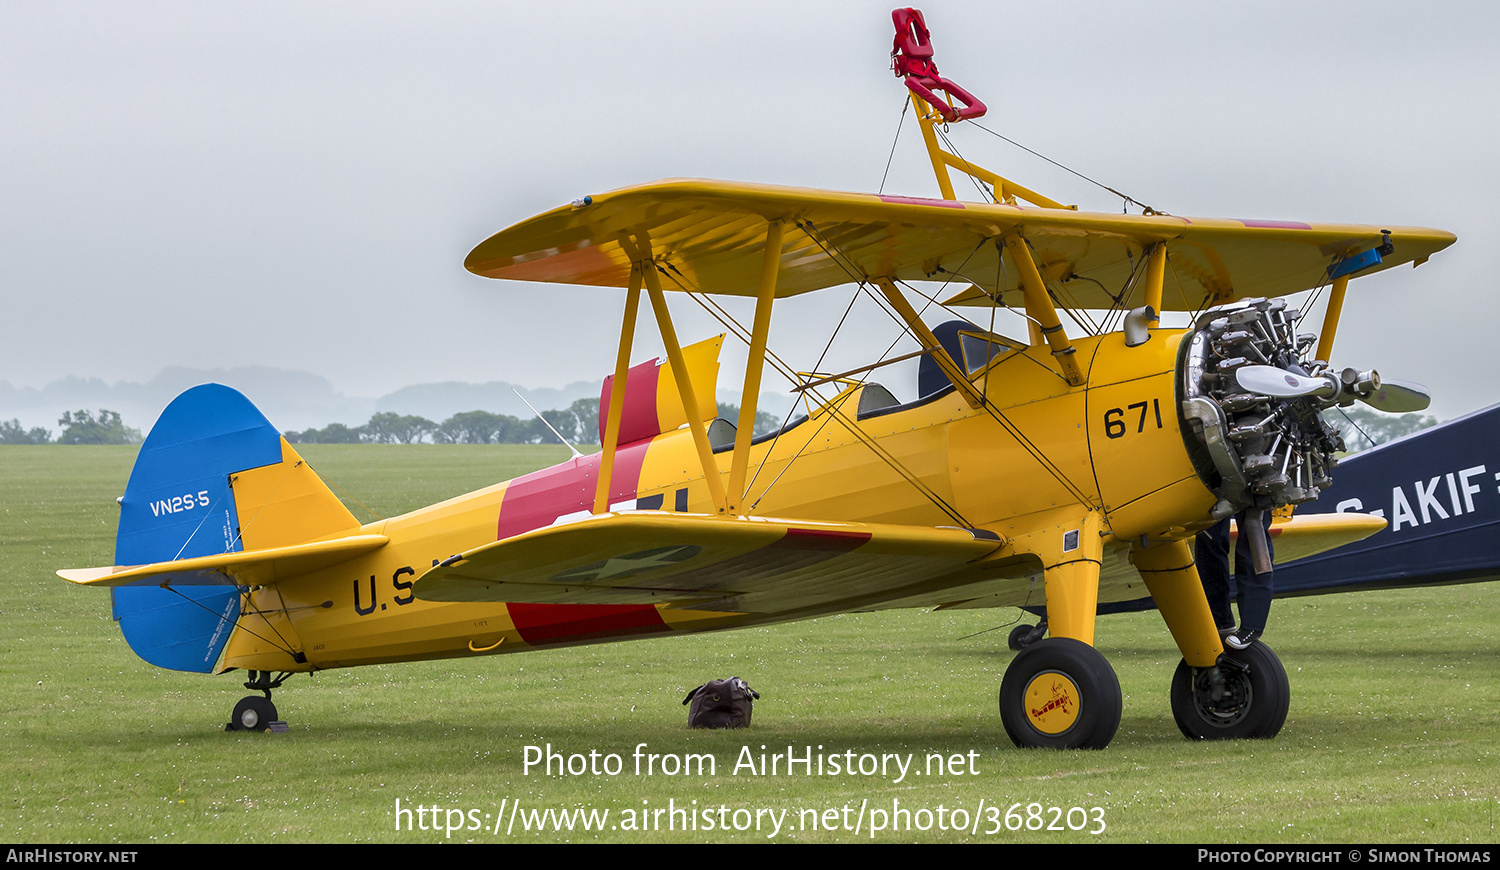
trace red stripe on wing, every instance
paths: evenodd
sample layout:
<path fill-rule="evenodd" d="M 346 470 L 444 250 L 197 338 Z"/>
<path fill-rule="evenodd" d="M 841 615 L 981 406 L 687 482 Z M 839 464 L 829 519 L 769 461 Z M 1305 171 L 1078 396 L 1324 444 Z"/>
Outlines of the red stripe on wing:
<path fill-rule="evenodd" d="M 831 530 L 790 528 L 782 538 L 757 550 L 674 577 L 664 587 L 710 592 L 720 590 L 734 593 L 737 580 L 806 568 L 855 550 L 873 537 L 869 533 Z M 648 634 L 671 630 L 654 605 L 559 605 L 511 603 L 506 606 L 517 629 L 527 644 L 540 645 Z"/>

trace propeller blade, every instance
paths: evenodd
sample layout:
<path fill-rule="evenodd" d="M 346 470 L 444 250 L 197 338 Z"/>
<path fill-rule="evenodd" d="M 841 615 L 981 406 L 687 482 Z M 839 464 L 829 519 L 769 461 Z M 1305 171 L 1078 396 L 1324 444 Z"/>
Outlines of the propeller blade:
<path fill-rule="evenodd" d="M 1382 380 L 1381 386 L 1367 397 L 1363 397 L 1362 401 L 1378 410 L 1389 413 L 1407 413 L 1425 410 L 1429 407 L 1431 398 L 1429 393 L 1425 387 L 1417 383 L 1389 380 Z"/>
<path fill-rule="evenodd" d="M 1299 375 L 1274 366 L 1260 365 L 1245 365 L 1235 369 L 1235 376 L 1241 388 L 1247 391 L 1274 398 L 1318 397 L 1324 399 L 1336 399 L 1344 390 L 1344 383 L 1330 374 L 1314 377 Z M 1406 413 L 1425 410 L 1430 404 L 1430 395 L 1423 385 L 1410 382 L 1384 380 L 1371 372 L 1368 380 L 1356 375 L 1353 369 L 1348 369 L 1345 380 L 1351 385 L 1350 392 L 1375 409 L 1389 413 Z M 1370 384 L 1379 384 L 1367 396 L 1357 396 L 1360 390 L 1369 388 Z"/>
<path fill-rule="evenodd" d="M 1307 396 L 1330 398 L 1338 394 L 1340 387 L 1326 378 L 1302 376 L 1276 367 L 1265 365 L 1246 365 L 1233 370 L 1241 389 L 1274 398 L 1295 398 Z"/>

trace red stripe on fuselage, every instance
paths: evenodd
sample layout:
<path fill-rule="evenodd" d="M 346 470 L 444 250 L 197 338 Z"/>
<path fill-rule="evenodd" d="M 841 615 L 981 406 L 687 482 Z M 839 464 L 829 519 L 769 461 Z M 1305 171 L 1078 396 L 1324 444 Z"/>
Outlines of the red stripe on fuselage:
<path fill-rule="evenodd" d="M 594 455 L 575 459 L 523 476 L 512 481 L 505 491 L 498 516 L 497 541 L 549 525 L 560 516 L 591 507 L 600 458 Z"/>
<path fill-rule="evenodd" d="M 560 516 L 592 508 L 594 499 L 601 456 L 593 455 L 576 459 L 517 478 L 508 485 L 502 501 L 497 524 L 497 541 L 549 525 Z M 643 440 L 617 449 L 608 501 L 612 504 L 637 498 L 640 474 L 651 440 Z"/>
<path fill-rule="evenodd" d="M 655 361 L 649 361 L 628 369 L 618 443 L 627 444 L 660 434 L 661 428 L 657 406 L 657 394 L 660 368 Z M 614 376 L 610 375 L 604 381 L 600 401 L 599 428 L 600 444 L 604 442 Z"/>
<path fill-rule="evenodd" d="M 549 525 L 560 516 L 592 508 L 601 458 L 598 453 L 535 472 L 512 481 L 503 496 L 497 524 L 497 541 Z M 612 637 L 669 630 L 653 605 L 558 605 L 510 603 L 506 605 L 517 630 L 528 644 Z M 610 503 L 636 498 L 641 470 L 650 442 L 648 438 L 618 449 L 611 479 Z"/>

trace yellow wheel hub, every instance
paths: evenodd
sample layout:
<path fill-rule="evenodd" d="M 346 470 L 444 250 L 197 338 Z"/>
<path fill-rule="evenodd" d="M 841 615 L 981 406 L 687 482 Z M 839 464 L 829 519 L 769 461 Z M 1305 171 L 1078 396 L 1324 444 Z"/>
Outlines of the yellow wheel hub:
<path fill-rule="evenodd" d="M 1075 682 L 1069 676 L 1057 671 L 1045 671 L 1033 677 L 1027 685 L 1023 697 L 1026 716 L 1031 725 L 1040 732 L 1051 735 L 1059 735 L 1069 730 L 1077 721 L 1080 710 L 1081 694 Z"/>

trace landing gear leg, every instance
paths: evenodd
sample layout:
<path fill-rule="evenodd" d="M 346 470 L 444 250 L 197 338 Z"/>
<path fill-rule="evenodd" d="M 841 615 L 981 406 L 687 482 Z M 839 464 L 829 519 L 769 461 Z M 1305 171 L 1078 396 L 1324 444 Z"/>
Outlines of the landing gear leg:
<path fill-rule="evenodd" d="M 1104 656 L 1093 647 L 1102 547 L 1101 527 L 1097 511 L 1057 511 L 1055 529 L 1028 541 L 1043 561 L 1046 616 L 1042 625 L 1052 636 L 1033 642 L 1015 656 L 1004 674 L 999 699 L 1001 718 L 1007 734 L 1018 747 L 1070 749 L 1106 747 L 1118 730 L 1123 705 L 1119 680 Z"/>
<path fill-rule="evenodd" d="M 1243 651 L 1223 650 L 1186 541 L 1148 547 L 1133 547 L 1131 556 L 1184 655 L 1171 686 L 1171 704 L 1177 725 L 1188 739 L 1263 739 L 1275 736 L 1283 725 L 1289 708 L 1290 690 L 1286 672 L 1278 657 L 1264 643 L 1256 642 Z"/>
<path fill-rule="evenodd" d="M 1214 666 L 1223 650 L 1212 613 L 1193 559 L 1193 555 L 1186 541 L 1156 543 L 1151 546 L 1133 545 L 1130 556 L 1183 656 L 1193 667 L 1206 668 Z"/>
<path fill-rule="evenodd" d="M 249 680 L 244 683 L 245 688 L 263 693 L 263 697 L 252 695 L 241 699 L 236 705 L 224 731 L 269 731 L 286 730 L 285 723 L 278 721 L 278 712 L 271 700 L 271 691 L 281 686 L 291 674 L 284 672 L 272 677 L 270 671 L 248 671 Z"/>

